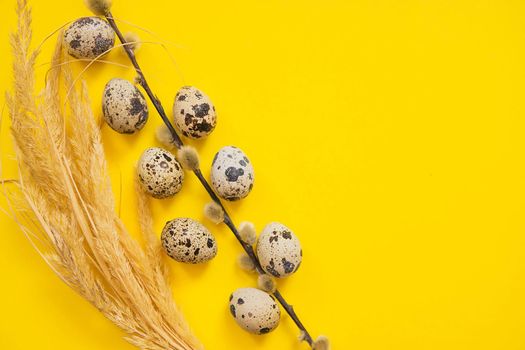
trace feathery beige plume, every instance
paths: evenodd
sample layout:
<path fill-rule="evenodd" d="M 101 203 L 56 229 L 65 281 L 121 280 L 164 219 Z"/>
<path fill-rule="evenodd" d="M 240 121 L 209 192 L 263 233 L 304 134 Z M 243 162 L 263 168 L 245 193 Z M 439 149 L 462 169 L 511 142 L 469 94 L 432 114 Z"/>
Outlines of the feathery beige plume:
<path fill-rule="evenodd" d="M 14 88 L 7 97 L 14 147 L 19 170 L 18 191 L 6 193 L 14 218 L 35 249 L 62 280 L 124 331 L 129 342 L 142 349 L 159 350 L 195 350 L 204 348 L 192 333 L 173 299 L 168 280 L 168 272 L 159 248 L 160 243 L 152 229 L 152 221 L 146 196 L 138 191 L 139 217 L 145 248 L 141 247 L 130 235 L 115 211 L 115 203 L 107 170 L 100 131 L 92 112 L 85 83 L 73 87 L 75 81 L 60 39 L 58 40 L 44 91 L 40 93 L 35 92 L 34 67 L 38 53 L 30 49 L 31 33 L 31 16 L 26 0 L 18 0 L 18 30 L 10 37 L 13 50 Z M 89 1 L 93 4 L 108 6 L 109 2 Z M 61 93 L 70 90 L 69 94 Z"/>

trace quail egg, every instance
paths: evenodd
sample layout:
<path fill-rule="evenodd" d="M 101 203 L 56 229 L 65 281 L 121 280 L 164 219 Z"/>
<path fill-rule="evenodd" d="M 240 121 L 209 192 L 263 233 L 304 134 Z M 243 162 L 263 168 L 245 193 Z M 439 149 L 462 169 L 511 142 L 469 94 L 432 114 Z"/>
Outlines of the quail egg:
<path fill-rule="evenodd" d="M 280 319 L 280 310 L 274 297 L 265 292 L 255 288 L 239 288 L 231 294 L 229 302 L 230 312 L 235 319 L 238 325 L 247 331 L 254 334 L 265 334 L 270 332 L 278 326 Z"/>
<path fill-rule="evenodd" d="M 198 89 L 192 86 L 184 86 L 176 93 L 173 109 L 174 121 L 177 128 L 186 136 L 195 139 L 205 137 L 211 133 L 216 126 L 217 118 L 214 106 L 208 96 Z"/>
<path fill-rule="evenodd" d="M 217 246 L 215 238 L 204 225 L 190 218 L 177 218 L 166 223 L 161 236 L 162 245 L 168 255 L 175 260 L 180 262 L 196 264 L 208 261 L 214 258 L 217 253 Z"/>
<path fill-rule="evenodd" d="M 145 150 L 138 162 L 137 169 L 139 180 L 144 190 L 152 196 L 159 199 L 170 197 L 179 192 L 182 187 L 184 176 L 184 172 L 180 164 L 172 153 L 161 148 L 153 147 Z"/>
<path fill-rule="evenodd" d="M 102 104 L 104 119 L 112 129 L 120 133 L 127 134 L 133 133 L 142 129 L 148 120 L 148 107 L 145 98 L 138 88 L 128 81 L 120 78 L 114 78 L 107 83 L 104 90 Z"/>
<path fill-rule="evenodd" d="M 302 250 L 298 237 L 288 228 L 281 223 L 273 222 L 265 226 L 258 238 L 256 250 L 258 258 L 263 269 L 268 273 L 276 277 L 280 278 L 288 276 L 294 273 L 300 266 L 302 259 Z"/>
<path fill-rule="evenodd" d="M 225 146 L 215 156 L 212 163 L 211 176 L 211 183 L 214 189 L 220 197 L 230 201 L 238 200 L 246 197 L 250 192 L 254 183 L 254 170 L 250 161 L 242 150 L 233 146 Z"/>
<path fill-rule="evenodd" d="M 64 33 L 64 42 L 69 54 L 75 58 L 84 59 L 93 59 L 97 57 L 113 47 L 115 42 L 115 33 L 109 24 L 104 20 L 98 17 L 92 16 L 94 17 L 83 17 L 73 22 Z"/>

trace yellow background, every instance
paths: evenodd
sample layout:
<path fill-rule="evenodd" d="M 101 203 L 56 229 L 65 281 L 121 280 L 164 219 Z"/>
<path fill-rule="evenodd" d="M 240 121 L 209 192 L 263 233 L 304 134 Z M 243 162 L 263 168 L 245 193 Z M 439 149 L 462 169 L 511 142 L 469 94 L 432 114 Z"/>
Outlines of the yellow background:
<path fill-rule="evenodd" d="M 280 220 L 300 235 L 305 257 L 299 272 L 279 285 L 313 335 L 330 335 L 335 349 L 505 349 L 525 349 L 525 168 L 524 164 L 525 144 L 525 3 L 521 0 L 339 0 L 132 1 L 114 0 L 114 16 L 144 27 L 162 37 L 175 62 L 160 45 L 144 44 L 137 55 L 151 84 L 170 113 L 173 96 L 182 83 L 199 86 L 213 99 L 219 114 L 219 124 L 209 140 L 197 143 L 206 175 L 214 153 L 223 145 L 234 144 L 246 151 L 255 166 L 256 184 L 249 198 L 229 206 L 236 221 L 252 220 L 260 230 L 267 221 Z M 121 332 L 57 279 L 33 250 L 14 224 L 3 213 L 0 219 L 0 349 L 30 349 L 133 349 L 121 339 Z M 263 337 L 249 335 L 236 326 L 228 312 L 227 299 L 235 288 L 255 285 L 255 278 L 235 266 L 240 248 L 229 231 L 206 222 L 218 239 L 219 256 L 206 266 L 189 266 L 173 263 L 173 291 L 195 332 L 209 349 L 307 349 L 296 342 L 297 330 L 286 315 L 277 331 Z M 155 144 L 154 131 L 161 121 L 151 107 L 150 122 L 137 136 L 118 135 L 105 126 L 103 134 L 116 195 L 122 178 L 122 216 L 128 226 L 135 229 L 135 199 L 132 185 L 133 165 L 144 148 Z M 158 232 L 167 220 L 181 215 L 203 220 L 202 207 L 209 199 L 194 177 L 189 175 L 182 192 L 174 198 L 153 204 Z M 36 43 L 65 22 L 89 14 L 80 0 L 32 1 Z M 0 0 L 0 82 L 2 90 L 9 88 L 11 63 L 7 37 L 15 22 L 14 0 Z M 112 77 L 134 78 L 133 70 L 96 63 L 87 73 L 94 108 L 99 116 L 102 86 Z M 4 177 L 15 176 L 5 112 L 1 136 Z M 40 63 L 48 62 L 54 39 L 46 42 Z M 136 31 L 145 40 L 160 40 L 121 22 L 122 29 Z M 128 65 L 122 51 L 116 50 L 107 58 Z M 48 66 L 39 67 L 40 82 Z"/>

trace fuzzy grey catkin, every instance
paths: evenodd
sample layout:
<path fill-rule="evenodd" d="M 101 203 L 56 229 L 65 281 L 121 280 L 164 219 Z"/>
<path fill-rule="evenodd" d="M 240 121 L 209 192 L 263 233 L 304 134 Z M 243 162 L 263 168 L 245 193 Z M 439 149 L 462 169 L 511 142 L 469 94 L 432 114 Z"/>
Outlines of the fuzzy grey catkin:
<path fill-rule="evenodd" d="M 93 12 L 94 14 L 99 16 L 103 16 L 109 13 L 110 10 L 112 5 L 112 0 L 84 0 L 85 5 L 87 6 L 89 10 Z"/>
<path fill-rule="evenodd" d="M 224 212 L 220 205 L 212 201 L 212 202 L 207 203 L 204 207 L 204 215 L 211 221 L 216 224 L 222 223 L 224 220 Z"/>
<path fill-rule="evenodd" d="M 136 75 L 134 78 L 134 84 L 143 86 L 143 80 L 141 76 L 140 75 Z M 162 128 L 158 128 L 156 131 L 156 137 L 159 142 L 160 142 L 159 137 L 157 135 L 158 132 L 164 133 L 164 130 L 158 130 Z M 168 131 L 166 127 L 164 125 L 164 128 L 166 132 Z M 170 147 L 172 147 L 171 145 Z"/>
<path fill-rule="evenodd" d="M 257 238 L 256 231 L 255 227 L 253 223 L 246 221 L 244 221 L 240 223 L 239 228 L 239 233 L 242 240 L 246 243 L 250 245 L 256 244 L 255 243 Z"/>
<path fill-rule="evenodd" d="M 177 153 L 177 157 L 179 161 L 182 165 L 184 169 L 193 171 L 199 169 L 199 164 L 200 164 L 198 152 L 194 147 L 185 145 L 180 148 Z"/>
<path fill-rule="evenodd" d="M 158 142 L 168 149 L 172 149 L 175 147 L 173 138 L 170 132 L 167 127 L 163 124 L 156 129 L 156 131 L 155 135 Z M 140 83 L 141 79 L 142 78 L 138 77 L 135 79 L 135 83 L 141 84 Z"/>
<path fill-rule="evenodd" d="M 241 268 L 242 269 L 246 271 L 251 272 L 255 270 L 255 266 L 252 260 L 249 256 L 244 253 L 241 253 L 238 257 L 238 263 Z"/>
<path fill-rule="evenodd" d="M 128 32 L 124 34 L 124 38 L 126 42 L 126 46 L 130 48 L 131 50 L 136 51 L 140 48 L 141 45 L 140 38 L 136 33 L 132 32 Z"/>
<path fill-rule="evenodd" d="M 312 348 L 314 350 L 330 350 L 330 344 L 329 340 L 326 336 L 320 335 L 314 342 Z"/>
<path fill-rule="evenodd" d="M 306 340 L 306 332 L 303 330 L 302 329 L 298 336 L 299 343 L 300 342 L 302 342 Z"/>
<path fill-rule="evenodd" d="M 270 276 L 266 274 L 260 274 L 258 278 L 258 288 L 268 293 L 274 293 L 276 289 L 276 283 L 274 279 Z"/>

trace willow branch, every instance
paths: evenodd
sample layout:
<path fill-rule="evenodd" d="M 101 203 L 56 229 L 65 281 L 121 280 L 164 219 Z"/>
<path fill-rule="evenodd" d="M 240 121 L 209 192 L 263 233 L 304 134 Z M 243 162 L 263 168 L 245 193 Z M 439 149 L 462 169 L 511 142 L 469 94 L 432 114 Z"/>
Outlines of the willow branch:
<path fill-rule="evenodd" d="M 123 46 L 124 49 L 139 77 L 139 82 L 147 94 L 164 123 L 170 132 L 175 146 L 178 150 L 184 145 L 182 140 L 168 118 L 160 101 L 150 87 L 140 67 L 133 50 L 124 37 L 117 25 L 110 11 L 108 11 L 105 16 L 108 22 L 115 32 Z M 252 246 L 243 241 L 234 223 L 220 199 L 212 189 L 199 168 L 193 170 L 193 172 L 207 192 L 212 200 L 220 206 L 224 213 L 224 222 L 234 235 L 254 264 L 258 274 L 265 274 L 257 257 Z M 313 340 L 309 333 L 295 312 L 292 305 L 289 304 L 277 289 L 273 294 L 292 319 L 296 325 L 303 333 L 304 340 L 311 346 L 313 346 Z"/>

